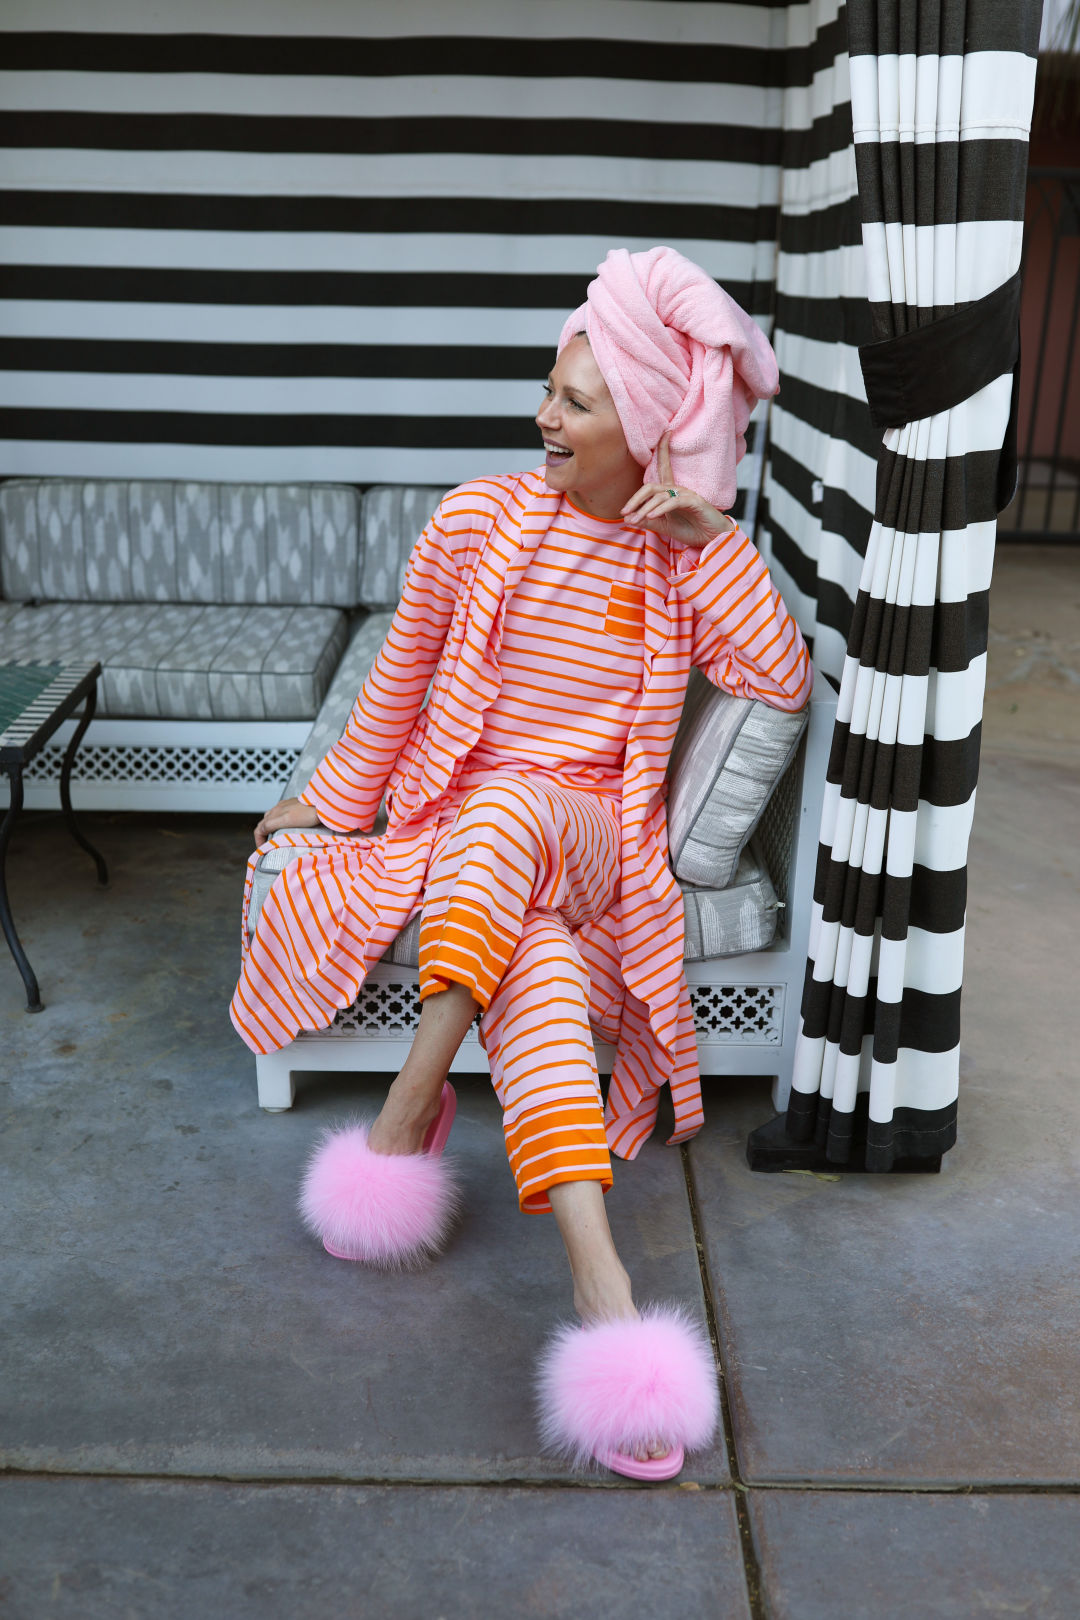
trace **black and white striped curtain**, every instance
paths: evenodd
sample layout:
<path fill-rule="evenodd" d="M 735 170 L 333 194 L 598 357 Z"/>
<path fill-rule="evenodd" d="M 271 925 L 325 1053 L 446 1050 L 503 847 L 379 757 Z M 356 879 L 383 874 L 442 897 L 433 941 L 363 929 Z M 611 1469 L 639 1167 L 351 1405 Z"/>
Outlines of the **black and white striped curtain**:
<path fill-rule="evenodd" d="M 780 394 L 771 406 L 760 524 L 756 538 L 781 591 L 811 645 L 816 664 L 833 682 L 839 682 L 874 506 L 876 457 L 879 441 L 868 414 L 857 349 L 871 334 L 852 132 L 846 12 L 836 0 L 813 0 L 781 11 L 782 136 L 773 339 L 780 370 Z"/>
<path fill-rule="evenodd" d="M 824 809 L 803 1017 L 787 1124 L 789 1136 L 816 1141 L 839 1164 L 865 1159 L 866 1169 L 887 1170 L 899 1159 L 935 1157 L 955 1142 L 968 842 L 976 791 L 999 468 L 1012 396 L 1012 356 L 1003 345 L 985 386 L 952 407 L 888 430 L 879 453 L 875 512 L 848 640 Z M 1020 265 L 1025 180 L 1040 6 L 1026 0 L 850 0 L 848 8 L 852 116 L 873 338 L 892 339 L 940 321 L 1010 281 Z"/>

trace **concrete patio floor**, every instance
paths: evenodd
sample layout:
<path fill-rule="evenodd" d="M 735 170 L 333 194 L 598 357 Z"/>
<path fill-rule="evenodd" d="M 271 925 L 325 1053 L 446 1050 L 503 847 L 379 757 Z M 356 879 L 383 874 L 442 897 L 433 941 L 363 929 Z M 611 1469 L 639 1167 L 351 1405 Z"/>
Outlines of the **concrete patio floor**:
<path fill-rule="evenodd" d="M 387 1278 L 329 1260 L 302 1233 L 291 1207 L 301 1162 L 324 1124 L 374 1101 L 386 1079 L 307 1076 L 288 1115 L 257 1110 L 253 1064 L 225 1017 L 239 949 L 237 905 L 251 818 L 86 816 L 113 876 L 104 892 L 56 815 L 26 815 L 8 857 L 12 907 L 47 1007 L 28 1017 L 13 963 L 0 951 L 0 1061 L 4 1215 L 0 1248 L 0 1614 L 7 1620 L 167 1620 L 200 1612 L 219 1620 L 414 1620 L 648 1614 L 656 1620 L 871 1620 L 1020 1615 L 1027 1620 L 1074 1620 L 1080 1612 L 1080 1274 L 1077 905 L 1080 894 L 1080 552 L 1002 548 L 995 578 L 982 775 L 972 843 L 959 1140 L 939 1177 L 752 1175 L 744 1160 L 746 1133 L 772 1115 L 765 1082 L 707 1081 L 707 1130 L 682 1152 L 651 1143 L 634 1165 L 618 1165 L 609 1211 L 640 1297 L 678 1298 L 716 1330 L 725 1398 L 723 1440 L 667 1488 L 572 1475 L 539 1454 L 529 1387 L 536 1345 L 570 1306 L 559 1241 L 549 1219 L 519 1217 L 487 1078 L 464 1079 L 452 1143 L 468 1190 L 467 1212 L 444 1260 L 423 1273 Z"/>

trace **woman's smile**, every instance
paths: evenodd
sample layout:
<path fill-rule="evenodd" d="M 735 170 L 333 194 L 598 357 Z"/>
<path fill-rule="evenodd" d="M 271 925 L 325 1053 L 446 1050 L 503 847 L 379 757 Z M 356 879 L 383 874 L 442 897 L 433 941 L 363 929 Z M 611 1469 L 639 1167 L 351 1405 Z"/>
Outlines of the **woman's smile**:
<path fill-rule="evenodd" d="M 563 464 L 572 457 L 573 453 L 571 449 L 545 437 L 543 442 L 546 458 L 546 463 L 549 467 Z"/>

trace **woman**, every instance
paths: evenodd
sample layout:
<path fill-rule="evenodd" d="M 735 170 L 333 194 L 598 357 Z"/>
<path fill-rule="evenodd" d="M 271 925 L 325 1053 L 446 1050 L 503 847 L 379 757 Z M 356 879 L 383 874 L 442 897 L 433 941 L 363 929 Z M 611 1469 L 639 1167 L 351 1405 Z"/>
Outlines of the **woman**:
<path fill-rule="evenodd" d="M 638 1312 L 608 1228 L 602 1195 L 611 1187 L 610 1150 L 632 1159 L 655 1124 L 660 1086 L 671 1085 L 678 1143 L 702 1125 L 695 1036 L 684 974 L 682 898 L 667 863 L 664 774 L 692 662 L 725 689 L 795 711 L 807 701 L 812 676 L 805 646 L 752 545 L 727 516 L 750 409 L 777 388 L 775 357 L 760 330 L 705 273 L 670 248 L 610 253 L 564 331 L 537 418 L 546 456 L 542 469 L 465 484 L 447 496 L 412 552 L 401 606 L 344 731 L 299 798 L 278 803 L 256 827 L 256 843 L 303 843 L 306 853 L 283 870 L 262 910 L 231 1008 L 235 1026 L 254 1051 L 275 1050 L 301 1030 L 326 1027 L 412 915 L 421 909 L 420 1024 L 409 1056 L 374 1123 L 331 1135 L 308 1167 L 301 1209 L 331 1254 L 378 1264 L 402 1263 L 439 1248 L 455 1197 L 440 1151 L 454 1114 L 448 1067 L 478 1009 L 522 1210 L 553 1212 L 567 1248 L 580 1327 L 563 1330 L 541 1367 L 542 1420 L 548 1440 L 638 1478 L 670 1478 L 716 1426 L 716 1382 L 710 1352 L 676 1311 Z M 618 1047 L 605 1116 L 597 1075 L 592 1028 Z M 332 836 L 370 828 L 386 791 L 388 831 L 367 841 Z"/>

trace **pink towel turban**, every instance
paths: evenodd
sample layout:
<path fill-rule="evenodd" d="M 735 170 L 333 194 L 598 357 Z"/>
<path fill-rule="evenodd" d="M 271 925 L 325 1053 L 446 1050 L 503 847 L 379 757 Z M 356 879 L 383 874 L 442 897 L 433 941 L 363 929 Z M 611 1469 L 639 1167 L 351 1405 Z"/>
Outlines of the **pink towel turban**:
<path fill-rule="evenodd" d="M 778 368 L 772 348 L 760 328 L 706 272 L 670 247 L 658 246 L 646 252 L 610 251 L 588 288 L 587 301 L 565 322 L 558 349 L 583 329 L 614 402 L 631 453 L 644 469 L 644 482 L 659 481 L 656 448 L 664 431 L 669 430 L 673 478 L 723 510 L 730 506 L 736 494 L 736 466 L 746 450 L 745 431 L 755 403 L 778 392 Z"/>

